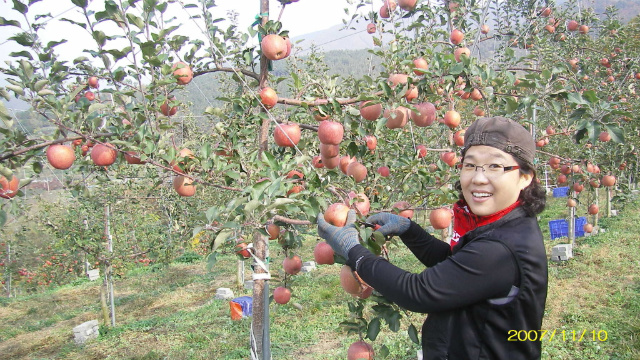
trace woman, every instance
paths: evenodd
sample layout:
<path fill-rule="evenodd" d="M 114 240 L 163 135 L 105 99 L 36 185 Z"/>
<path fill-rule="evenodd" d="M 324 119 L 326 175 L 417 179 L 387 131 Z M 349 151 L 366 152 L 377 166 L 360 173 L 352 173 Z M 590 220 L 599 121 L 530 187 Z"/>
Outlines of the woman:
<path fill-rule="evenodd" d="M 534 167 L 535 143 L 528 131 L 518 123 L 502 117 L 479 118 L 466 130 L 459 181 L 456 185 L 461 198 L 454 206 L 454 241 L 450 245 L 432 236 L 412 220 L 388 213 L 381 213 L 368 217 L 367 222 L 382 225 L 378 230 L 385 235 L 397 235 L 427 268 L 420 274 L 409 273 L 376 256 L 360 244 L 355 226 L 355 212 L 350 211 L 347 225 L 338 228 L 327 223 L 321 214 L 318 218 L 318 232 L 362 279 L 388 299 L 408 310 L 429 314 L 422 328 L 422 346 L 425 359 L 539 359 L 541 352 L 541 341 L 519 341 L 539 338 L 547 293 L 547 257 L 536 215 L 545 208 L 545 192 L 537 183 Z"/>

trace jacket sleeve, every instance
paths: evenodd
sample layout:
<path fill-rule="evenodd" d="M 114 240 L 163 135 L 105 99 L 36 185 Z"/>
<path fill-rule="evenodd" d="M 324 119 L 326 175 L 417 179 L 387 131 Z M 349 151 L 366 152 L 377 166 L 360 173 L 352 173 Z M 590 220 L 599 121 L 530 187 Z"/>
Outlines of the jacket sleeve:
<path fill-rule="evenodd" d="M 439 262 L 444 260 L 451 254 L 450 245 L 433 236 L 426 231 L 419 225 L 412 221 L 408 230 L 399 237 L 407 247 L 416 257 L 420 261 L 427 267 L 431 267 Z"/>
<path fill-rule="evenodd" d="M 482 301 L 506 296 L 519 277 L 517 264 L 511 253 L 504 245 L 497 241 L 479 239 L 468 244 L 453 255 L 418 274 L 408 272 L 375 255 L 360 244 L 350 250 L 347 264 L 357 271 L 359 276 L 387 299 L 410 311 L 425 313 L 443 311 L 467 306 Z"/>

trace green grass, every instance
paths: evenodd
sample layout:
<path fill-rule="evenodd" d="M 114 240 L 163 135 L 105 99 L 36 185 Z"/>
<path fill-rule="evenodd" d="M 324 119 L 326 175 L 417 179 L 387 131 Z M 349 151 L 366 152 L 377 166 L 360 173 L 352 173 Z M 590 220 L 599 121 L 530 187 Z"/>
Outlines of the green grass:
<path fill-rule="evenodd" d="M 228 301 L 213 300 L 217 287 L 230 287 L 236 296 L 251 295 L 251 291 L 235 287 L 236 257 L 224 254 L 211 272 L 206 272 L 202 261 L 175 263 L 165 269 L 158 267 L 140 267 L 115 281 L 116 327 L 101 325 L 99 338 L 82 346 L 73 344 L 72 328 L 85 321 L 100 318 L 98 282 L 81 281 L 44 292 L 18 298 L 0 299 L 0 354 L 7 359 L 248 359 L 250 317 L 235 322 L 230 319 Z M 637 270 L 640 257 L 640 241 L 637 231 L 640 220 L 640 202 L 636 201 L 620 211 L 617 217 L 600 219 L 599 225 L 608 231 L 594 236 L 577 238 L 573 260 L 561 263 L 549 262 L 549 292 L 543 330 L 565 331 L 565 341 L 559 335 L 553 340 L 543 342 L 543 359 L 640 359 L 640 276 Z M 345 333 L 338 324 L 351 318 L 346 303 L 355 300 L 341 289 L 338 278 L 340 265 L 318 267 L 316 271 L 287 278 L 293 293 L 292 301 L 284 306 L 273 303 L 269 306 L 272 353 L 274 359 L 308 359 L 313 360 L 345 358 L 349 344 L 358 339 L 357 335 Z M 373 346 L 378 350 L 384 345 L 391 351 L 388 359 L 415 359 L 419 347 L 411 342 L 405 332 L 410 321 L 420 330 L 424 317 L 420 314 L 406 313 L 398 333 L 391 332 L 386 324 Z M 565 198 L 549 198 L 548 209 L 539 217 L 548 251 L 556 244 L 567 242 L 566 238 L 549 241 L 548 220 L 566 218 Z M 420 266 L 405 248 L 391 246 L 391 262 L 413 271 L 420 271 Z M 283 276 L 279 266 L 284 255 L 272 245 L 272 289 L 282 284 Z M 579 334 L 584 330 L 588 336 L 606 331 L 607 341 L 574 341 L 570 335 L 574 330 Z M 299 253 L 303 259 L 311 259 L 315 239 L 309 238 Z"/>

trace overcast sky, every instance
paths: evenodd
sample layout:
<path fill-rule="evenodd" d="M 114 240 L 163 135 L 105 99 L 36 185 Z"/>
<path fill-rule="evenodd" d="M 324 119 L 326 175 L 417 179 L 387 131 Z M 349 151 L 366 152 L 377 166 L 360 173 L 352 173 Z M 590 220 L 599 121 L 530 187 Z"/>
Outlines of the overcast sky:
<path fill-rule="evenodd" d="M 67 18 L 82 22 L 82 15 L 78 8 L 73 5 L 70 0 L 43 0 L 32 5 L 31 9 L 37 13 L 53 15 L 54 19 L 49 21 L 46 26 L 46 31 L 41 34 L 46 41 L 66 39 L 68 43 L 59 46 L 57 51 L 71 59 L 81 55 L 81 50 L 91 45 L 94 50 L 96 45 L 86 32 L 80 28 L 67 22 L 60 21 L 61 18 Z M 282 16 L 283 28 L 289 30 L 292 37 L 322 30 L 341 23 L 346 16 L 344 10 L 348 5 L 346 0 L 301 0 L 286 6 Z M 214 17 L 225 18 L 228 10 L 235 10 L 239 15 L 239 26 L 243 31 L 251 25 L 260 9 L 260 0 L 216 0 L 217 7 L 213 7 Z M 22 49 L 12 41 L 7 41 L 8 37 L 16 33 L 17 28 L 10 26 L 0 26 L 0 61 L 10 60 L 8 54 Z M 177 16 L 184 25 L 177 32 L 192 37 L 203 37 L 201 29 L 195 25 L 194 21 L 189 19 L 185 10 L 176 5 L 170 16 Z M 0 0 L 0 16 L 10 20 L 25 22 L 21 15 L 12 9 L 12 0 Z M 275 20 L 279 16 L 282 5 L 276 0 L 270 0 L 270 18 Z M 96 12 L 104 9 L 103 0 L 92 0 L 89 7 Z M 106 33 L 113 32 L 113 28 L 109 30 L 102 28 Z M 188 9 L 193 13 L 195 9 Z"/>

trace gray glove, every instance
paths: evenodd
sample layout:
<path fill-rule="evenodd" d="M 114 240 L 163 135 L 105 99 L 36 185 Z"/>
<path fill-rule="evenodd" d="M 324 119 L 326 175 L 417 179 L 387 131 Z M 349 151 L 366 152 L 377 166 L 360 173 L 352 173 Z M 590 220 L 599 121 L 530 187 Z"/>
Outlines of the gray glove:
<path fill-rule="evenodd" d="M 411 221 L 407 218 L 397 215 L 389 213 L 377 213 L 367 218 L 366 221 L 369 223 L 381 225 L 381 227 L 376 230 L 386 236 L 402 235 L 404 233 L 409 229 Z"/>
<path fill-rule="evenodd" d="M 317 220 L 318 228 L 318 235 L 326 241 L 338 255 L 340 255 L 346 259 L 348 259 L 348 253 L 350 249 L 359 244 L 359 234 L 354 224 L 355 223 L 356 215 L 355 210 L 349 210 L 348 214 L 347 221 L 344 227 L 337 227 L 326 222 L 322 213 L 318 214 Z"/>

